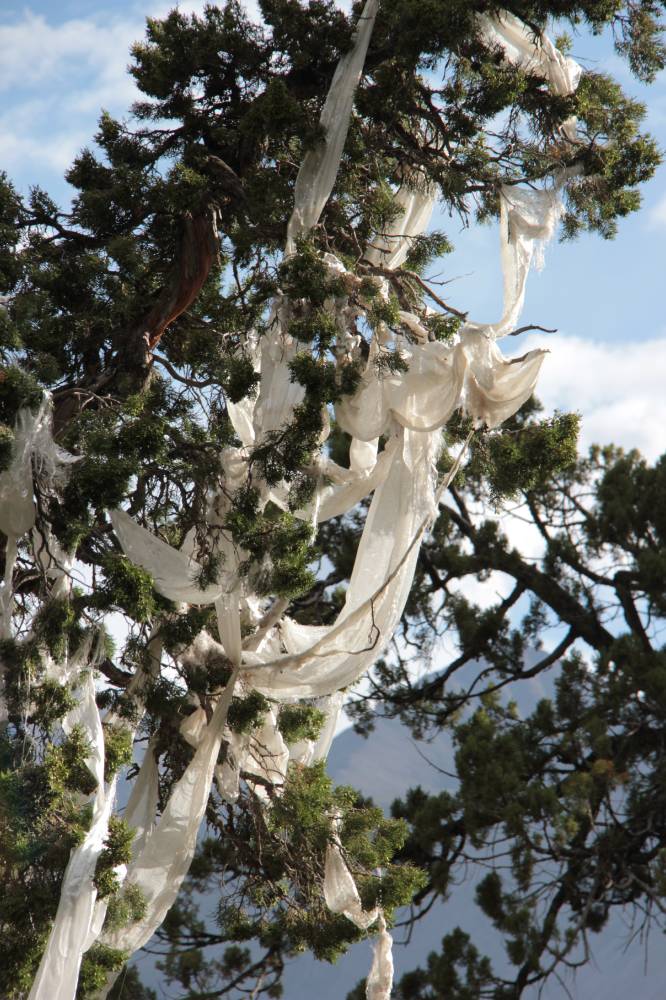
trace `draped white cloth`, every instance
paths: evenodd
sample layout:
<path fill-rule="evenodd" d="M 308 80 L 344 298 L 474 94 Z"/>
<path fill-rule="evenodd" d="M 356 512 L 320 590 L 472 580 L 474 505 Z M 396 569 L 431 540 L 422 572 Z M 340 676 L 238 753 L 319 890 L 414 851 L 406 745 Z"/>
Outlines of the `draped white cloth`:
<path fill-rule="evenodd" d="M 366 1000 L 390 1000 L 393 981 L 394 969 L 392 951 L 393 939 L 387 930 L 383 915 L 380 912 L 379 923 L 379 933 L 375 943 L 372 966 L 366 984 Z"/>
<path fill-rule="evenodd" d="M 430 223 L 436 200 L 436 193 L 433 186 L 422 180 L 420 187 L 412 185 L 418 184 L 418 176 L 411 180 L 412 187 L 405 184 L 398 189 L 395 196 L 395 205 L 402 210 L 392 226 L 395 235 L 387 234 L 375 239 L 371 247 L 364 255 L 364 259 L 373 264 L 392 270 L 402 266 L 416 237 L 424 233 Z"/>
<path fill-rule="evenodd" d="M 375 907 L 371 910 L 367 911 L 363 909 L 356 884 L 342 855 L 339 841 L 336 834 L 334 841 L 327 846 L 324 882 L 324 895 L 327 906 L 333 913 L 342 914 L 362 930 L 366 930 L 376 922 L 380 913 L 379 908 Z"/>
<path fill-rule="evenodd" d="M 109 820 L 115 797 L 115 778 L 106 786 L 104 780 L 104 740 L 96 702 L 93 677 L 89 671 L 83 677 L 77 704 L 63 721 L 63 727 L 67 733 L 79 725 L 90 740 L 90 752 L 85 762 L 97 782 L 97 788 L 94 794 L 92 823 L 82 843 L 72 851 L 63 879 L 58 909 L 51 932 L 29 995 L 29 1000 L 72 1000 L 76 992 L 82 955 L 94 939 L 95 929 L 93 924 L 97 892 L 93 880 L 96 866 L 107 836 Z"/>
<path fill-rule="evenodd" d="M 306 153 L 299 170 L 295 187 L 295 206 L 288 228 L 286 254 L 293 252 L 297 238 L 306 234 L 316 225 L 334 186 L 348 131 L 355 92 L 362 72 L 379 5 L 379 0 L 366 0 L 355 35 L 353 47 L 338 63 L 320 118 L 320 124 L 326 138 L 314 148 Z"/>
<path fill-rule="evenodd" d="M 103 933 L 104 944 L 132 953 L 142 947 L 159 927 L 175 900 L 183 880 L 188 871 L 195 851 L 197 835 L 204 815 L 225 726 L 227 713 L 235 685 L 235 674 L 219 699 L 210 722 L 195 754 L 179 781 L 174 785 L 165 808 L 151 832 L 144 831 L 144 844 L 129 866 L 125 883 L 140 888 L 146 903 L 146 911 L 143 917 L 128 926 Z"/>
<path fill-rule="evenodd" d="M 38 408 L 34 411 L 27 407 L 19 409 L 15 422 L 11 464 L 0 476 L 0 530 L 7 538 L 5 553 L 5 577 L 0 583 L 0 638 L 9 638 L 11 634 L 11 618 L 14 605 L 12 587 L 12 581 L 17 557 L 19 540 L 31 530 L 35 523 L 36 512 L 33 483 L 33 466 L 46 486 L 56 485 L 66 478 L 68 466 L 80 459 L 63 450 L 54 442 L 51 431 L 51 399 L 46 393 Z"/>

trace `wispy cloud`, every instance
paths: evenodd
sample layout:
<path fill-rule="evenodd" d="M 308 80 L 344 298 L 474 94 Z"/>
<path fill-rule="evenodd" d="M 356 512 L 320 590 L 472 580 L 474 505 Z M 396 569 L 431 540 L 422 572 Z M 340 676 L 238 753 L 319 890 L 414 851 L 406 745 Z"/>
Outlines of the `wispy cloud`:
<path fill-rule="evenodd" d="M 666 194 L 664 194 L 648 212 L 647 220 L 649 228 L 656 229 L 661 229 L 666 228 Z"/>
<path fill-rule="evenodd" d="M 627 449 L 637 448 L 651 461 L 666 451 L 666 392 L 666 334 L 644 341 L 632 340 L 632 331 L 628 329 L 626 343 L 617 345 L 563 335 L 549 337 L 547 343 L 551 353 L 545 360 L 536 394 L 549 410 L 556 409 L 582 412 L 581 448 L 585 449 L 593 443 L 614 443 Z M 532 336 L 527 347 L 543 346 L 543 339 Z"/>
<path fill-rule="evenodd" d="M 82 146 L 92 141 L 101 109 L 122 117 L 139 94 L 127 70 L 132 43 L 144 36 L 146 16 L 163 16 L 175 4 L 162 0 L 145 6 L 125 6 L 120 14 L 111 8 L 106 12 L 59 21 L 25 9 L 11 19 L 0 16 L 0 93 L 3 109 L 0 113 L 0 164 L 23 189 L 35 182 L 58 189 L 60 176 Z M 201 12 L 205 0 L 193 0 L 179 5 L 184 13 Z"/>

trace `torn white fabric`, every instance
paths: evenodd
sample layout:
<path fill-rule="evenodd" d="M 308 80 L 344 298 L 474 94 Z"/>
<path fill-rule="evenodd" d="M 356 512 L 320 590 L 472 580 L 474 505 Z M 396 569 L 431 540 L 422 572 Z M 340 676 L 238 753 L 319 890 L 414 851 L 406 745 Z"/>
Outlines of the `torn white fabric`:
<path fill-rule="evenodd" d="M 247 780 L 249 785 L 257 796 L 267 802 L 270 801 L 270 787 L 278 792 L 285 783 L 290 756 L 289 750 L 278 728 L 276 715 L 272 709 L 266 715 L 261 725 L 252 731 L 245 758 L 239 761 L 239 766 L 246 774 L 256 776 L 260 781 Z"/>
<path fill-rule="evenodd" d="M 339 818 L 335 817 L 332 823 L 332 841 L 327 845 L 324 880 L 324 895 L 327 907 L 334 913 L 342 914 L 362 930 L 368 929 L 379 918 L 379 909 L 375 907 L 367 912 L 363 908 L 355 881 L 342 855 L 340 842 L 338 834 Z"/>
<path fill-rule="evenodd" d="M 560 194 L 560 188 L 564 178 L 564 172 L 553 188 L 535 190 L 519 188 L 515 186 L 504 186 L 500 193 L 500 248 L 503 279 L 504 306 L 501 320 L 493 324 L 480 324 L 467 321 L 461 329 L 461 338 L 464 344 L 467 334 L 480 333 L 497 338 L 507 335 L 515 329 L 524 304 L 528 274 L 534 261 L 543 262 L 543 249 L 552 238 L 563 209 Z"/>
<path fill-rule="evenodd" d="M 476 426 L 497 427 L 516 412 L 534 392 L 541 367 L 547 351 L 539 349 L 531 351 L 519 358 L 505 359 L 493 339 L 483 334 L 469 331 L 463 341 L 463 349 L 468 361 L 468 366 L 465 374 L 464 409 L 474 420 Z"/>
<path fill-rule="evenodd" d="M 18 540 L 16 536 L 8 533 L 5 545 L 5 558 L 4 577 L 0 584 L 0 639 L 10 639 L 12 635 L 11 623 L 14 605 L 13 577 L 18 555 Z M 4 700 L 0 692 L 0 722 L 6 717 L 6 708 Z M 2 678 L 3 664 L 0 662 L 0 682 Z"/>
<path fill-rule="evenodd" d="M 132 789 L 125 810 L 123 818 L 134 831 L 134 836 L 132 844 L 132 857 L 136 859 L 140 855 L 152 833 L 156 823 L 159 794 L 159 772 L 152 742 L 150 742 L 147 747 L 137 775 L 132 785 Z"/>
<path fill-rule="evenodd" d="M 575 92 L 582 74 L 582 68 L 575 60 L 559 51 L 549 38 L 543 33 L 538 36 L 513 14 L 504 11 L 498 16 L 481 15 L 479 21 L 487 41 L 502 47 L 504 58 L 509 62 L 525 71 L 545 78 L 552 93 L 559 95 L 566 95 Z M 571 118 L 562 124 L 561 129 L 568 138 L 575 140 L 576 118 Z"/>
<path fill-rule="evenodd" d="M 325 711 L 326 719 L 319 736 L 314 746 L 313 755 L 313 762 L 327 759 L 330 748 L 336 732 L 337 726 L 344 702 L 344 695 L 342 691 L 336 691 L 318 704 L 319 709 Z"/>
<path fill-rule="evenodd" d="M 500 243 L 504 288 L 504 306 L 501 320 L 494 324 L 466 324 L 463 330 L 483 332 L 495 338 L 509 334 L 515 326 L 523 306 L 528 272 L 535 258 L 538 267 L 543 264 L 543 248 L 551 240 L 562 212 L 560 189 L 568 175 L 567 171 L 559 171 L 554 178 L 553 186 L 541 189 L 523 188 L 516 185 L 504 185 L 500 192 Z M 544 77 L 553 94 L 562 95 L 574 93 L 583 70 L 574 60 L 562 54 L 544 34 L 535 37 L 528 27 L 511 13 L 503 12 L 499 17 L 480 16 L 479 23 L 486 40 L 501 47 L 507 60 L 522 69 Z M 576 142 L 576 119 L 572 117 L 562 124 L 561 132 L 569 141 Z"/>
<path fill-rule="evenodd" d="M 81 726 L 90 741 L 90 752 L 85 761 L 97 782 L 97 789 L 94 795 L 92 823 L 82 843 L 72 851 L 63 879 L 58 908 L 44 952 L 28 1000 L 75 1000 L 80 964 L 91 935 L 97 891 L 93 883 L 94 872 L 108 832 L 108 824 L 115 797 L 116 777 L 106 787 L 104 783 L 104 743 L 102 729 L 96 702 L 92 676 L 89 672 L 84 675 L 78 702 L 63 721 L 63 727 L 68 734 L 76 726 Z"/>
<path fill-rule="evenodd" d="M 302 401 L 304 394 L 303 386 L 292 380 L 289 365 L 302 346 L 288 332 L 291 310 L 288 302 L 279 297 L 274 303 L 268 323 L 268 329 L 261 342 L 261 379 L 258 397 L 253 413 L 253 434 L 255 443 L 261 443 L 267 435 L 283 428 L 290 420 L 294 407 Z"/>
<path fill-rule="evenodd" d="M 68 466 L 81 459 L 61 449 L 53 440 L 50 396 L 45 395 L 38 409 L 34 411 L 26 407 L 19 410 L 15 422 L 11 464 L 9 468 L 0 474 L 0 529 L 5 535 L 20 538 L 31 529 L 35 521 L 35 508 L 33 492 L 33 463 L 35 471 L 49 485 L 61 483 L 66 476 Z"/>
<path fill-rule="evenodd" d="M 439 435 L 419 434 L 397 427 L 397 439 L 388 476 L 375 492 L 364 526 L 343 610 L 332 627 L 302 627 L 295 645 L 300 646 L 303 638 L 314 643 L 305 652 L 300 647 L 293 656 L 286 655 L 266 664 L 261 649 L 254 654 L 244 653 L 246 682 L 274 697 L 316 697 L 329 694 L 356 681 L 380 654 L 396 628 L 410 589 L 418 550 L 417 539 L 434 512 L 433 463 L 439 444 Z M 288 651 L 295 631 L 293 624 L 286 629 L 281 625 L 282 638 Z"/>
<path fill-rule="evenodd" d="M 399 268 L 404 262 L 408 255 L 415 238 L 425 232 L 430 222 L 436 200 L 436 189 L 422 179 L 421 187 L 402 185 L 396 193 L 394 199 L 396 206 L 402 210 L 390 227 L 392 232 L 375 239 L 371 247 L 364 255 L 364 259 L 372 264 L 391 270 Z"/>
<path fill-rule="evenodd" d="M 155 589 L 165 597 L 177 603 L 210 604 L 222 595 L 224 584 L 218 583 L 201 588 L 196 581 L 202 572 L 202 567 L 185 553 L 175 549 L 139 525 L 124 511 L 117 509 L 110 512 L 110 518 L 119 541 L 125 553 L 131 561 L 145 569 L 153 578 Z"/>
<path fill-rule="evenodd" d="M 225 726 L 226 718 L 236 681 L 235 672 L 219 699 L 199 746 L 181 778 L 174 786 L 165 808 L 141 851 L 129 866 L 126 883 L 137 886 L 143 894 L 146 904 L 146 911 L 143 917 L 129 926 L 103 933 L 101 939 L 105 944 L 131 954 L 143 946 L 161 923 L 174 902 L 183 880 L 190 866 L 196 846 L 197 835 L 204 815 Z"/>
<path fill-rule="evenodd" d="M 240 775 L 249 751 L 250 733 L 238 733 L 225 729 L 224 740 L 226 744 L 226 756 L 223 764 L 217 766 L 215 770 L 215 779 L 220 795 L 227 801 L 232 803 L 237 801 L 240 793 Z"/>
<path fill-rule="evenodd" d="M 394 968 L 392 951 L 393 941 L 392 936 L 387 931 L 384 917 L 381 912 L 378 924 L 379 934 L 374 947 L 373 961 L 370 973 L 366 982 L 366 1000 L 390 1000 L 393 981 Z"/>
<path fill-rule="evenodd" d="M 352 48 L 338 63 L 320 118 L 320 123 L 326 138 L 316 147 L 306 153 L 301 164 L 295 185 L 294 208 L 288 227 L 286 255 L 294 251 L 296 240 L 310 231 L 317 222 L 334 186 L 348 130 L 355 93 L 360 79 L 380 0 L 367 0 L 359 20 Z"/>
<path fill-rule="evenodd" d="M 337 691 L 331 695 L 315 700 L 314 707 L 325 713 L 325 720 L 318 738 L 314 740 L 304 739 L 289 747 L 290 755 L 290 763 L 296 763 L 305 766 L 310 766 L 315 763 L 327 759 L 336 731 L 338 722 L 344 701 L 344 692 Z"/>
<path fill-rule="evenodd" d="M 442 343 L 412 344 L 400 339 L 397 348 L 408 370 L 389 375 L 378 370 L 378 356 L 381 350 L 374 344 L 359 390 L 352 395 L 346 396 L 336 405 L 336 418 L 343 430 L 360 440 L 371 441 L 387 433 L 392 418 L 408 430 L 425 432 L 441 428 L 459 404 L 465 370 L 465 358 L 459 348 Z"/>
<path fill-rule="evenodd" d="M 33 469 L 48 488 L 66 480 L 68 466 L 81 459 L 68 453 L 55 444 L 52 434 L 51 398 L 45 394 L 39 407 L 34 411 L 27 407 L 19 409 L 15 422 L 11 464 L 0 475 L 0 531 L 6 536 L 4 577 L 0 584 L 0 638 L 11 638 L 11 620 L 14 607 L 13 574 L 18 553 L 18 541 L 35 525 L 36 509 L 34 498 Z"/>

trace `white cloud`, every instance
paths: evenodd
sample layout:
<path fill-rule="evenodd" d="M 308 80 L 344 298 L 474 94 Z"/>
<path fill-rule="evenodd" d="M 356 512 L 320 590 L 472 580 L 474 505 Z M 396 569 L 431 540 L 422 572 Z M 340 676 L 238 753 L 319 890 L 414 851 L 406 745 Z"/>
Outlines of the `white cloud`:
<path fill-rule="evenodd" d="M 144 36 L 146 16 L 164 16 L 174 5 L 165 0 L 148 7 L 138 6 L 116 14 L 112 10 L 83 18 L 73 18 L 57 23 L 27 9 L 0 24 L 0 94 L 4 93 L 3 110 L 0 114 L 0 145 L 2 149 L 2 166 L 23 189 L 36 182 L 50 189 L 62 187 L 61 176 L 81 147 L 92 142 L 101 109 L 105 108 L 115 115 L 122 117 L 139 94 L 127 71 L 131 44 Z M 195 0 L 180 5 L 185 14 L 203 10 L 204 0 Z"/>
<path fill-rule="evenodd" d="M 659 229 L 666 228 L 666 193 L 660 199 L 648 212 L 648 227 L 654 229 Z"/>
<path fill-rule="evenodd" d="M 176 5 L 183 14 L 202 13 L 206 0 L 155 0 L 147 4 L 123 5 L 122 14 L 109 3 L 108 10 L 59 22 L 29 9 L 0 13 L 0 92 L 5 98 L 0 116 L 0 147 L 2 151 L 2 166 L 23 189 L 35 181 L 49 188 L 57 186 L 62 173 L 82 146 L 92 141 L 101 109 L 122 117 L 139 95 L 133 80 L 127 71 L 132 43 L 144 37 L 146 17 L 163 17 Z M 245 6 L 251 19 L 261 21 L 258 0 L 246 0 Z M 341 0 L 340 6 L 347 9 L 351 0 Z"/>
<path fill-rule="evenodd" d="M 629 333 L 626 341 L 619 345 L 563 335 L 548 337 L 547 344 L 551 353 L 546 357 L 540 377 L 537 394 L 548 410 L 557 409 L 580 412 L 582 416 L 581 446 L 584 451 L 592 443 L 615 443 L 627 449 L 637 448 L 651 461 L 666 451 L 666 334 L 649 340 L 633 341 Z M 544 346 L 544 338 L 532 335 L 528 340 L 528 347 Z"/>

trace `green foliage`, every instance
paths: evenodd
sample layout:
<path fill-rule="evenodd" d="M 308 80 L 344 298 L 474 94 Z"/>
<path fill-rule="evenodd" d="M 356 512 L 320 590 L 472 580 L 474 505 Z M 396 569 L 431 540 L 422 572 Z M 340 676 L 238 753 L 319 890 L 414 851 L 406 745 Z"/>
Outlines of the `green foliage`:
<path fill-rule="evenodd" d="M 134 884 L 124 884 L 119 891 L 112 890 L 108 898 L 107 913 L 105 921 L 105 927 L 112 931 L 129 925 L 143 918 L 146 911 L 146 900 L 141 890 Z"/>
<path fill-rule="evenodd" d="M 0 738 L 0 879 L 4 888 L 0 898 L 0 930 L 3 942 L 3 960 L 0 964 L 0 994 L 10 1000 L 22 1000 L 28 994 L 58 903 L 61 879 L 73 847 L 83 839 L 91 819 L 90 809 L 81 804 L 81 793 L 94 789 L 94 782 L 83 761 L 87 747 L 79 732 L 73 731 L 61 747 L 50 747 L 42 764 L 26 753 L 22 735 L 14 736 L 10 727 Z"/>
<path fill-rule="evenodd" d="M 57 662 L 62 660 L 65 656 L 74 654 L 83 637 L 83 630 L 80 623 L 78 610 L 68 598 L 53 599 L 42 606 L 35 618 L 33 629 L 39 641 L 45 645 L 52 658 Z"/>
<path fill-rule="evenodd" d="M 281 708 L 278 720 L 278 725 L 286 744 L 294 744 L 302 740 L 317 740 L 326 719 L 326 714 L 312 706 L 300 704 L 298 705 L 286 705 Z"/>
<path fill-rule="evenodd" d="M 209 625 L 213 614 L 212 609 L 205 607 L 190 607 L 185 613 L 172 616 L 163 623 L 161 633 L 165 648 L 170 652 L 189 647 L 200 632 Z"/>
<path fill-rule="evenodd" d="M 35 410 L 39 405 L 43 396 L 43 391 L 36 379 L 16 365 L 1 369 L 0 374 L 0 421 L 9 427 L 13 428 L 17 413 L 23 406 Z"/>
<path fill-rule="evenodd" d="M 226 517 L 226 525 L 232 532 L 235 541 L 250 557 L 240 569 L 249 576 L 255 590 L 260 594 L 273 593 L 283 597 L 292 598 L 308 591 L 314 582 L 314 576 L 308 567 L 314 557 L 314 551 L 311 545 L 311 532 L 308 524 L 296 518 L 289 512 L 279 512 L 275 507 L 267 507 L 263 513 L 259 513 L 259 495 L 252 487 L 240 489 L 234 498 L 234 506 Z M 298 481 L 297 503 L 302 498 L 302 483 Z"/>
<path fill-rule="evenodd" d="M 70 689 L 54 680 L 44 677 L 32 693 L 34 704 L 34 710 L 33 717 L 39 720 L 39 724 L 46 729 L 51 728 L 73 708 L 76 702 Z"/>
<path fill-rule="evenodd" d="M 14 434 L 12 429 L 5 424 L 0 424 L 0 472 L 6 470 L 11 463 L 13 452 Z"/>
<path fill-rule="evenodd" d="M 107 782 L 122 767 L 131 763 L 133 750 L 133 735 L 130 729 L 122 725 L 115 725 L 104 728 L 104 744 L 105 762 L 104 775 Z"/>
<path fill-rule="evenodd" d="M 261 725 L 266 714 L 270 707 L 270 702 L 257 691 L 251 691 L 245 698 L 233 698 L 229 708 L 227 723 L 232 730 L 238 733 L 249 733 L 252 729 Z"/>
<path fill-rule="evenodd" d="M 147 621 L 155 615 L 157 604 L 152 578 L 147 571 L 133 563 L 124 555 L 111 554 L 105 558 L 103 566 L 105 578 L 91 599 L 91 605 L 100 609 L 117 608 L 125 612 L 139 622 Z"/>
<path fill-rule="evenodd" d="M 546 420 L 521 425 L 521 417 L 509 424 L 498 433 L 489 435 L 485 447 L 485 454 L 482 459 L 489 486 L 491 501 L 497 505 L 503 499 L 515 498 L 520 492 L 526 492 L 547 484 L 556 473 L 572 468 L 576 460 L 580 417 L 576 414 L 557 414 Z"/>
<path fill-rule="evenodd" d="M 94 882 L 99 898 L 104 898 L 117 892 L 121 888 L 115 869 L 120 865 L 127 865 L 131 859 L 131 850 L 134 834 L 134 830 L 121 817 L 111 816 L 109 820 L 109 826 L 105 841 L 105 846 L 98 859 L 95 871 Z M 137 897 L 131 897 L 127 902 L 134 910 L 137 906 Z"/>
<path fill-rule="evenodd" d="M 59 745 L 53 744 L 47 748 L 44 758 L 44 768 L 49 787 L 54 794 L 61 795 L 66 791 L 73 791 L 88 795 L 92 794 L 97 786 L 97 782 L 86 761 L 90 751 L 90 745 L 83 729 L 79 726 L 75 726 Z"/>
<path fill-rule="evenodd" d="M 76 1000 L 90 1000 L 100 990 L 105 986 L 108 973 L 121 969 L 126 960 L 125 953 L 96 942 L 83 956 L 79 978 Z"/>

